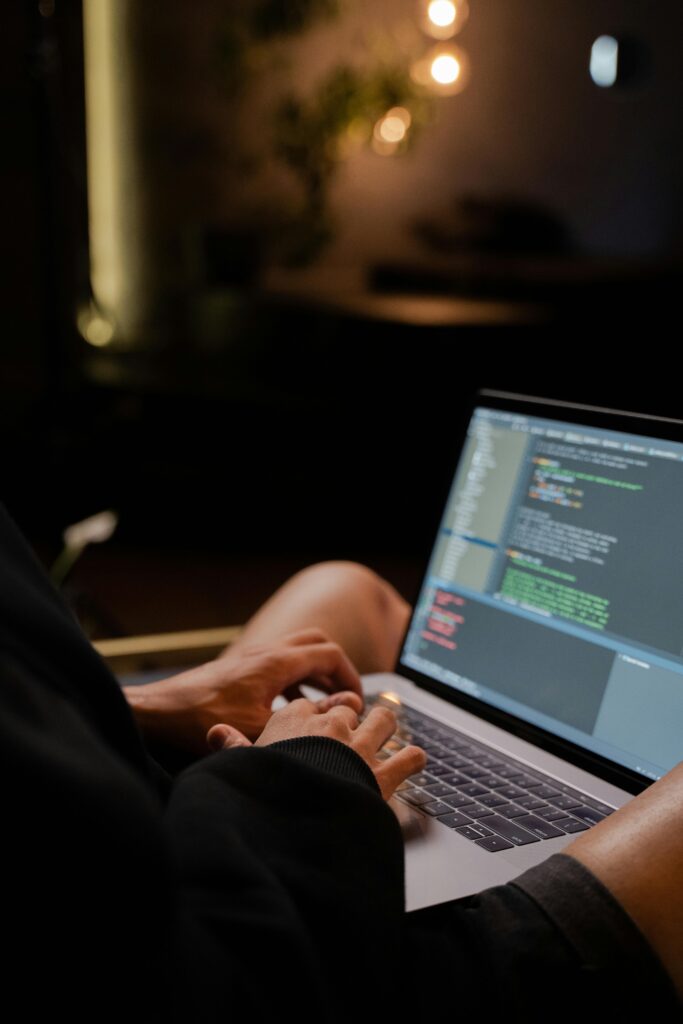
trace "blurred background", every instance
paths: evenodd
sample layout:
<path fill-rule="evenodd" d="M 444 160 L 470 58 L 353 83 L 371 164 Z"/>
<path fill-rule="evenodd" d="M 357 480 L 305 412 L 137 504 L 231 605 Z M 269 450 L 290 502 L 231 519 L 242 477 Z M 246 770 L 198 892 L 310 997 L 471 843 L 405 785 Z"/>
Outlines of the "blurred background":
<path fill-rule="evenodd" d="M 383 0 L 193 0 L 18 0 L 3 11 L 4 331 L 0 369 L 0 419 L 4 436 L 3 499 L 47 566 L 59 555 L 64 527 L 104 508 L 115 509 L 120 522 L 112 540 L 85 553 L 66 578 L 67 593 L 91 636 L 107 636 L 242 622 L 294 570 L 322 558 L 355 558 L 380 571 L 412 601 L 448 474 L 457 412 L 480 385 L 681 418 L 676 343 L 683 262 L 683 70 L 678 52 L 683 10 L 677 0 Z"/>

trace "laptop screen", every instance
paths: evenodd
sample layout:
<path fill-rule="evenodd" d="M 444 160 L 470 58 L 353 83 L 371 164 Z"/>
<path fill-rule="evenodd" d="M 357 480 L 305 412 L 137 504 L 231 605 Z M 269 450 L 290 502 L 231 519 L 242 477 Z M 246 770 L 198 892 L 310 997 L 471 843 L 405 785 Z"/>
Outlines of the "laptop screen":
<path fill-rule="evenodd" d="M 683 444 L 481 406 L 475 408 L 399 663 L 651 779 L 659 778 L 683 756 Z"/>

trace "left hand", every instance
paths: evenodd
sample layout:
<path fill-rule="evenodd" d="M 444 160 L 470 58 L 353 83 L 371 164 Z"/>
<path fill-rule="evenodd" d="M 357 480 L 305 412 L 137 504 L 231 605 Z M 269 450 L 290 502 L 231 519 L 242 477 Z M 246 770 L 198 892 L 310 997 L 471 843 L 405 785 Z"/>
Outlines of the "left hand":
<path fill-rule="evenodd" d="M 372 708 L 363 722 L 359 722 L 357 710 L 348 698 L 356 695 L 339 693 L 316 703 L 301 699 L 276 712 L 254 745 L 265 746 L 285 740 L 306 736 L 320 736 L 334 739 L 348 746 L 362 758 L 373 773 L 383 797 L 388 800 L 400 784 L 413 774 L 423 770 L 427 759 L 423 750 L 413 744 L 403 747 L 385 759 L 380 757 L 381 748 L 397 729 L 397 718 L 389 709 L 380 706 Z M 250 741 L 231 725 L 217 724 L 209 730 L 207 741 L 212 751 L 250 745 Z"/>
<path fill-rule="evenodd" d="M 290 699 L 300 696 L 299 684 L 306 683 L 333 695 L 344 691 L 344 703 L 360 712 L 363 706 L 360 678 L 355 668 L 340 646 L 330 640 L 321 629 L 311 628 L 287 635 L 269 645 L 240 645 L 218 659 L 164 680 L 140 686 L 124 687 L 124 692 L 144 736 L 199 754 L 207 753 L 207 732 L 216 723 L 227 723 L 249 738 L 258 737 L 271 717 L 273 700 L 282 693 Z M 331 696 L 328 706 L 333 706 L 339 701 Z"/>

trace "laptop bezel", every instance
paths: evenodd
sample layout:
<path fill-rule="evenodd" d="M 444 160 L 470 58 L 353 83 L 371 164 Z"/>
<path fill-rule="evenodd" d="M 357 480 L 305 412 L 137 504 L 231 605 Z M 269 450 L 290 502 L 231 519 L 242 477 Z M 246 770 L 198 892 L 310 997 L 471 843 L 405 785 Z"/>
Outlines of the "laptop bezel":
<path fill-rule="evenodd" d="M 436 489 L 440 498 L 422 574 L 412 605 L 416 609 L 456 469 L 467 437 L 467 429 L 475 409 L 481 407 L 636 434 L 659 440 L 683 441 L 683 421 L 641 413 L 615 410 L 551 399 L 485 389 L 480 389 L 463 408 L 462 416 L 457 419 L 456 444 L 447 482 L 443 480 Z M 518 737 L 630 793 L 637 794 L 650 786 L 653 780 L 513 715 L 439 681 L 412 667 L 401 663 L 400 657 L 412 624 L 412 614 L 399 647 L 395 673 L 450 704 L 464 709 Z M 656 434 L 648 430 L 648 426 L 656 428 Z"/>

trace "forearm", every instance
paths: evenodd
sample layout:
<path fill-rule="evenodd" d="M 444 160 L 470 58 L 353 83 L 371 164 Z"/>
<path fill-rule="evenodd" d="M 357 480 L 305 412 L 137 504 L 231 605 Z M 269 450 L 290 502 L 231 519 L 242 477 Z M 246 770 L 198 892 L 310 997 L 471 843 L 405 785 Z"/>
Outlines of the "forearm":
<path fill-rule="evenodd" d="M 204 727 L 201 715 L 201 705 L 195 700 L 192 691 L 170 679 L 138 686 L 124 686 L 122 690 L 144 739 L 149 743 L 160 743 L 198 753 L 205 753 L 208 749 L 205 738 L 211 721 Z"/>

